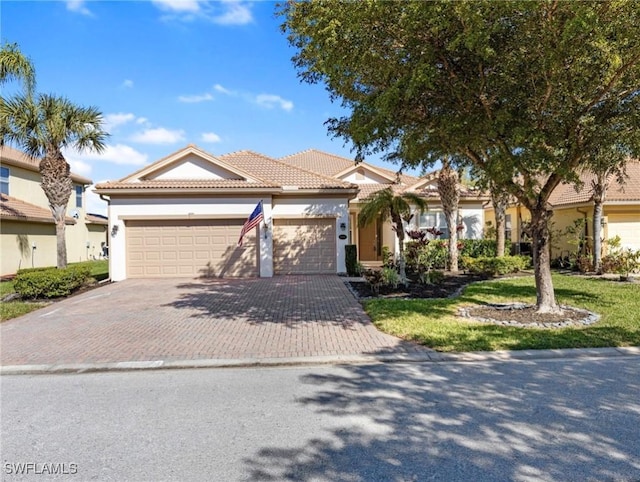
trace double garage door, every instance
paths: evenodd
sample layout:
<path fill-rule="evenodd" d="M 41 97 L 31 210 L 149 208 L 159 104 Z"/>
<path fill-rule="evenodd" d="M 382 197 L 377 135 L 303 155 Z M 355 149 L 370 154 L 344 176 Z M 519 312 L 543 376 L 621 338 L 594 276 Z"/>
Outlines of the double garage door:
<path fill-rule="evenodd" d="M 226 220 L 182 220 L 126 221 L 127 276 L 131 278 L 170 277 L 258 277 L 258 267 L 255 229 L 245 235 L 242 248 L 237 245 L 244 219 Z"/>
<path fill-rule="evenodd" d="M 310 218 L 308 219 L 274 219 L 273 230 L 273 246 L 274 274 L 336 274 L 336 251 L 335 218 L 322 219 L 318 218 Z"/>
<path fill-rule="evenodd" d="M 134 220 L 126 221 L 126 242 L 127 276 L 131 278 L 175 277 L 255 277 L 259 275 L 257 242 L 255 229 L 245 235 L 242 248 L 236 245 L 245 219 L 226 220 Z M 273 258 L 275 274 L 336 274 L 336 252 L 335 219 L 308 219 L 274 219 L 273 224 Z"/>

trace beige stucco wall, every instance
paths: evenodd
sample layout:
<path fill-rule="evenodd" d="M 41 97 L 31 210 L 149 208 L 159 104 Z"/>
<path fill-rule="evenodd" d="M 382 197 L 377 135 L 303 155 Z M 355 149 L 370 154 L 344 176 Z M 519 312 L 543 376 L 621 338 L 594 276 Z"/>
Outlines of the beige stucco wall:
<path fill-rule="evenodd" d="M 0 240 L 0 271 L 1 275 L 15 274 L 18 269 L 24 268 L 54 266 L 56 265 L 56 247 L 55 228 L 54 224 L 3 221 L 0 226 L 1 231 Z"/>
<path fill-rule="evenodd" d="M 640 250 L 640 205 L 628 204 L 614 205 L 604 205 L 605 222 L 602 234 L 606 253 L 606 241 L 619 234 L 622 240 L 622 246 Z M 563 255 L 564 256 L 579 249 L 576 242 L 563 233 L 568 227 L 572 226 L 575 220 L 586 218 L 588 225 L 586 233 L 589 245 L 592 246 L 593 234 L 593 205 L 583 205 L 579 206 L 556 209 L 552 218 L 552 257 Z M 516 242 L 520 236 L 518 219 L 520 215 L 523 221 L 530 221 L 530 214 L 526 208 L 513 206 L 507 210 L 507 214 L 512 214 L 512 231 L 511 242 Z M 485 213 L 486 224 L 490 222 L 495 228 L 495 214 L 492 208 L 488 208 Z"/>
<path fill-rule="evenodd" d="M 56 265 L 56 248 L 55 229 L 54 224 L 11 221 L 4 221 L 0 226 L 2 240 L 0 251 L 2 275 L 13 274 L 20 268 L 31 267 L 32 263 L 31 245 L 35 242 L 37 247 L 33 252 L 33 265 L 39 267 Z M 85 225 L 86 209 L 86 193 L 83 191 L 82 207 L 76 207 L 75 183 L 67 208 L 67 216 L 76 218 L 76 224 L 66 226 L 66 242 L 68 262 L 77 262 L 98 257 L 101 252 L 101 242 L 106 240 L 106 225 Z M 40 185 L 41 179 L 39 173 L 15 166 L 7 165 L 10 170 L 9 191 L 10 196 L 40 207 L 48 211 L 49 207 L 48 201 Z"/>

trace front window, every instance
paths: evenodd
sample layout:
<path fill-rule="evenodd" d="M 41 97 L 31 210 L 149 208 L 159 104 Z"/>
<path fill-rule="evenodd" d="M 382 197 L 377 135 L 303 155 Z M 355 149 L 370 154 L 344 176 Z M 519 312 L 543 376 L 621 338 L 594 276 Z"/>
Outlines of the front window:
<path fill-rule="evenodd" d="M 9 168 L 2 166 L 0 169 L 0 193 L 7 195 L 9 195 L 9 182 L 10 172 Z"/>
<path fill-rule="evenodd" d="M 83 191 L 83 186 L 77 185 L 76 187 L 75 185 L 76 201 L 76 207 L 81 209 L 82 205 Z"/>
<path fill-rule="evenodd" d="M 505 239 L 507 242 L 511 242 L 512 236 L 512 219 L 510 214 L 506 214 L 508 215 L 505 215 Z"/>
<path fill-rule="evenodd" d="M 421 214 L 419 217 L 419 227 L 420 229 L 428 232 L 428 239 L 449 239 L 449 234 L 444 213 L 440 211 L 430 211 Z"/>

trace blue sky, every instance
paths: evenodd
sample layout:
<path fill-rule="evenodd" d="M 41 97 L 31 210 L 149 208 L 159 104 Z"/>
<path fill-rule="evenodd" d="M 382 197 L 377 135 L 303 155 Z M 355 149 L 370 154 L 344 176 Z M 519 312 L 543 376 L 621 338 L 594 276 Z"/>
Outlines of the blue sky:
<path fill-rule="evenodd" d="M 313 148 L 352 158 L 350 146 L 341 139 L 330 139 L 323 122 L 343 112 L 339 104 L 331 103 L 323 85 L 301 84 L 291 61 L 294 52 L 279 29 L 280 20 L 275 17 L 275 2 L 175 0 L 110 1 L 3 1 L 0 6 L 2 40 L 18 44 L 22 52 L 31 58 L 36 67 L 37 91 L 61 95 L 80 105 L 94 105 L 103 112 L 110 134 L 107 150 L 102 155 L 66 152 L 73 171 L 97 182 L 120 178 L 190 143 L 196 144 L 215 155 L 246 149 L 277 157 Z M 89 211 L 104 212 L 105 208 L 94 195 L 89 198 Z M 371 163 L 396 168 L 371 158 Z"/>

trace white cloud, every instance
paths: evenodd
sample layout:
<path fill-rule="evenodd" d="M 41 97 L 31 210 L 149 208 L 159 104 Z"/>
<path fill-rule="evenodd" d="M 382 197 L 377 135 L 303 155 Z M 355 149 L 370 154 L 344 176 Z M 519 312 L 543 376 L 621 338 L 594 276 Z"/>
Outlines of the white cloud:
<path fill-rule="evenodd" d="M 122 144 L 117 144 L 113 145 L 107 145 L 102 153 L 98 153 L 93 151 L 78 152 L 72 151 L 68 157 L 70 165 L 77 165 L 80 163 L 91 166 L 91 164 L 98 162 L 106 162 L 121 165 L 145 165 L 148 161 L 148 155 L 140 152 L 129 146 Z"/>
<path fill-rule="evenodd" d="M 136 119 L 136 124 L 146 124 L 148 123 L 148 119 L 144 117 L 139 117 L 141 118 Z"/>
<path fill-rule="evenodd" d="M 220 93 L 227 95 L 234 95 L 235 93 L 225 88 L 221 85 L 219 84 L 215 84 L 213 87 L 214 90 Z"/>
<path fill-rule="evenodd" d="M 253 18 L 249 4 L 238 1 L 227 1 L 223 0 L 220 4 L 223 8 L 222 13 L 212 17 L 210 21 L 222 25 L 245 25 L 252 22 Z"/>
<path fill-rule="evenodd" d="M 134 82 L 133 81 L 129 79 L 126 79 L 122 82 L 121 87 L 126 88 L 133 88 L 134 84 Z"/>
<path fill-rule="evenodd" d="M 184 130 L 171 130 L 161 127 L 159 128 L 150 128 L 136 134 L 131 137 L 131 140 L 135 142 L 151 144 L 173 144 L 184 140 Z"/>
<path fill-rule="evenodd" d="M 198 19 L 204 20 L 215 24 L 227 26 L 234 25 L 245 25 L 254 21 L 251 9 L 251 3 L 240 0 L 222 0 L 218 1 L 196 0 L 152 0 L 152 4 L 162 11 L 168 13 L 161 18 L 166 21 L 177 20 L 189 22 Z"/>
<path fill-rule="evenodd" d="M 90 177 L 92 169 L 92 165 L 77 158 L 73 154 L 70 156 L 65 156 L 66 159 L 70 166 L 72 172 L 79 175 L 86 177 Z"/>
<path fill-rule="evenodd" d="M 93 191 L 95 184 L 87 188 L 85 192 L 86 208 L 87 213 L 107 215 L 108 207 L 107 203 L 100 198 L 98 194 Z M 108 181 L 103 180 L 96 183 L 97 184 Z"/>
<path fill-rule="evenodd" d="M 178 99 L 180 102 L 187 103 L 197 103 L 214 100 L 213 99 L 215 98 L 209 93 L 204 93 L 206 94 L 197 95 L 193 95 L 179 96 Z"/>
<path fill-rule="evenodd" d="M 200 1 L 196 0 L 152 0 L 152 4 L 153 4 L 163 11 L 178 12 L 187 12 L 194 13 L 200 11 Z"/>
<path fill-rule="evenodd" d="M 203 142 L 212 143 L 216 143 L 221 142 L 221 140 L 220 136 L 212 132 L 208 132 L 210 133 L 204 133 L 201 135 L 201 139 Z"/>
<path fill-rule="evenodd" d="M 104 126 L 105 130 L 109 131 L 116 128 L 121 125 L 134 121 L 137 117 L 132 113 L 112 113 L 104 116 Z"/>
<path fill-rule="evenodd" d="M 84 15 L 89 16 L 93 15 L 91 11 L 86 7 L 85 0 L 66 0 L 66 6 L 67 10 Z"/>
<path fill-rule="evenodd" d="M 277 95 L 269 94 L 260 94 L 255 97 L 255 102 L 259 105 L 270 109 L 277 106 L 286 111 L 291 111 L 294 106 L 293 102 L 285 99 Z"/>

